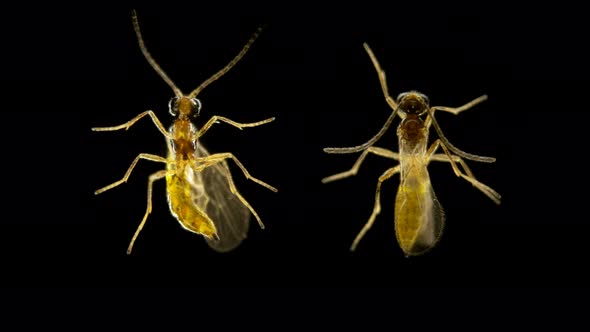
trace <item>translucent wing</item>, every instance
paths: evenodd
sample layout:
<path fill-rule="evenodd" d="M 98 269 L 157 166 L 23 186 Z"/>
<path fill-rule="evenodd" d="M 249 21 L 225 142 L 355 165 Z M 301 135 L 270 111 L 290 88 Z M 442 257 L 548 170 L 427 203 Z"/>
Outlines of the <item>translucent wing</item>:
<path fill-rule="evenodd" d="M 395 211 L 395 223 L 396 235 L 401 248 L 408 255 L 418 255 L 423 253 L 434 247 L 440 238 L 444 227 L 444 212 L 435 194 L 429 179 L 428 173 L 425 168 L 419 167 L 414 167 L 409 169 L 409 173 L 400 185 L 396 196 Z"/>
<path fill-rule="evenodd" d="M 195 179 L 201 179 L 195 182 L 203 185 L 195 185 L 192 189 L 198 192 L 194 195 L 194 201 L 200 209 L 210 217 L 214 224 L 219 238 L 218 240 L 206 238 L 208 245 L 215 250 L 221 252 L 226 252 L 235 248 L 246 238 L 249 227 L 250 212 L 230 190 L 228 179 L 229 169 L 227 163 L 224 161 L 206 168 L 200 172 L 194 172 Z M 204 148 L 202 144 L 198 144 L 197 151 L 197 157 L 205 157 L 209 155 L 208 151 Z"/>
<path fill-rule="evenodd" d="M 415 245 L 413 249 L 416 255 L 424 253 L 435 246 L 440 239 L 444 228 L 445 215 L 441 205 L 437 198 L 431 184 L 429 187 L 429 193 L 431 194 L 424 198 L 423 216 L 423 223 L 417 235 Z"/>

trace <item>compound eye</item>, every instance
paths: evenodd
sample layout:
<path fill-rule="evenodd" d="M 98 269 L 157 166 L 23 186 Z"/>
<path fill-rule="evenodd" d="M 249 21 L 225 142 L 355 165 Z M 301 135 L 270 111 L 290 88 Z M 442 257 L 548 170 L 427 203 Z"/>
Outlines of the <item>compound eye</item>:
<path fill-rule="evenodd" d="M 193 115 L 194 117 L 198 117 L 199 116 L 202 105 L 199 99 L 195 98 L 191 99 L 191 100 L 194 106 L 194 110 Z"/>
<path fill-rule="evenodd" d="M 178 108 L 178 103 L 179 99 L 178 97 L 174 97 L 170 99 L 169 104 L 169 112 L 172 116 L 176 117 L 178 114 L 179 113 Z"/>
<path fill-rule="evenodd" d="M 431 104 L 429 102 L 429 98 L 425 95 L 421 93 L 419 93 L 419 95 L 424 101 L 427 105 Z"/>

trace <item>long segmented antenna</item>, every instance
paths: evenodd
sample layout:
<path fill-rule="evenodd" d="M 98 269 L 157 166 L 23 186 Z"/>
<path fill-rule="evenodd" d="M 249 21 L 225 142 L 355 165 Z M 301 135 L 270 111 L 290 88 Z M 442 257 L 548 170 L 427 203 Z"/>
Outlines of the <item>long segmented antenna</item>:
<path fill-rule="evenodd" d="M 427 109 L 428 114 L 432 121 L 432 123 L 439 137 L 445 146 L 446 146 L 453 152 L 461 157 L 472 160 L 481 162 L 492 163 L 496 161 L 496 158 L 492 157 L 480 156 L 471 154 L 463 151 L 459 149 L 453 145 L 447 140 L 437 122 L 435 118 L 431 108 Z"/>
<path fill-rule="evenodd" d="M 135 30 L 140 48 L 144 56 L 152 67 L 160 76 L 172 89 L 177 97 L 180 98 L 184 96 L 180 89 L 176 87 L 176 86 L 173 82 L 157 63 L 148 51 L 144 43 L 141 33 L 138 21 L 136 10 L 132 10 L 132 18 L 134 29 Z"/>
<path fill-rule="evenodd" d="M 262 30 L 260 26 L 247 43 L 242 49 L 227 65 L 205 81 L 193 91 L 189 94 L 188 98 L 194 98 L 204 89 L 210 84 L 218 79 L 228 72 L 232 67 L 236 65 L 247 52 L 251 46 L 257 38 Z"/>
<path fill-rule="evenodd" d="M 370 58 L 379 77 L 383 93 L 387 102 L 393 110 L 393 111 L 379 132 L 367 142 L 359 146 L 343 148 L 324 148 L 324 152 L 335 154 L 343 154 L 359 152 L 366 149 L 382 137 L 391 124 L 396 114 L 397 114 L 398 106 L 397 102 L 390 97 L 386 81 L 386 74 L 381 68 L 374 54 L 367 43 L 363 43 L 363 45 Z"/>
<path fill-rule="evenodd" d="M 375 143 L 379 139 L 383 136 L 391 124 L 396 114 L 398 109 L 396 108 L 391 114 L 381 129 L 375 136 L 365 143 L 361 145 L 353 147 L 341 148 L 333 148 L 331 147 L 322 149 L 327 153 L 340 154 L 355 153 L 366 149 Z"/>

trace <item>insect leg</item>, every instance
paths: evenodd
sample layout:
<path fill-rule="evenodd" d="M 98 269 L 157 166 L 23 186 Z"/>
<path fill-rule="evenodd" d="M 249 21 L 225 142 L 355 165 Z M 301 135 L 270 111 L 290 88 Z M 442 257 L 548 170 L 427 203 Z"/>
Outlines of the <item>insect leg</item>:
<path fill-rule="evenodd" d="M 474 175 L 468 166 L 464 161 L 463 159 L 458 156 L 454 155 L 451 155 L 452 158 L 454 162 L 458 162 L 462 167 L 467 176 L 471 177 L 475 179 Z M 435 154 L 431 155 L 429 161 L 435 161 L 450 162 L 449 158 L 446 154 L 442 153 L 444 154 Z"/>
<path fill-rule="evenodd" d="M 461 159 L 460 157 L 452 155 L 450 153 L 446 146 L 443 143 L 442 145 L 440 140 L 436 140 L 429 149 L 428 154 L 433 156 L 432 160 L 449 162 L 456 176 L 460 177 L 464 179 L 469 182 L 487 196 L 493 201 L 497 204 L 500 204 L 501 195 L 494 190 L 488 186 L 476 180 L 471 171 L 467 166 Z M 434 151 L 438 148 L 439 144 L 443 149 L 446 156 L 446 160 L 440 155 L 433 155 Z M 464 169 L 466 171 L 467 175 L 461 172 L 456 164 L 457 159 Z M 436 156 L 436 159 L 433 158 Z"/>
<path fill-rule="evenodd" d="M 150 175 L 148 180 L 147 203 L 147 207 L 146 212 L 142 220 L 132 238 L 128 247 L 127 252 L 128 256 L 131 253 L 135 242 L 139 234 L 144 226 L 148 216 L 151 212 L 152 208 L 152 192 L 153 182 L 159 179 L 163 178 L 167 175 L 168 171 L 162 170 L 157 172 Z"/>
<path fill-rule="evenodd" d="M 275 119 L 274 117 L 260 121 L 252 123 L 239 123 L 224 117 L 218 116 L 213 116 L 199 131 L 197 134 L 197 138 L 202 136 L 209 130 L 212 125 L 221 121 L 233 126 L 241 130 L 247 127 L 254 127 L 258 126 L 274 121 Z"/>
<path fill-rule="evenodd" d="M 263 186 L 272 191 L 277 192 L 277 189 L 262 181 L 250 175 L 249 173 L 239 160 L 231 153 L 216 153 L 203 158 L 196 158 L 196 161 L 200 164 L 194 168 L 196 171 L 200 171 L 205 168 L 222 161 L 226 159 L 232 159 L 242 171 L 247 179 L 257 183 L 262 186 Z"/>
<path fill-rule="evenodd" d="M 131 164 L 129 168 L 121 180 L 119 180 L 113 183 L 95 191 L 95 195 L 97 195 L 115 187 L 127 181 L 132 171 L 136 165 L 139 159 L 151 160 L 152 161 L 165 163 L 169 162 L 164 158 L 153 154 L 141 153 L 135 159 Z"/>
<path fill-rule="evenodd" d="M 329 176 L 322 179 L 322 183 L 326 183 L 352 176 L 356 175 L 360 166 L 363 162 L 368 153 L 372 153 L 383 157 L 392 159 L 399 160 L 398 154 L 392 151 L 383 148 L 377 147 L 372 147 L 372 146 L 363 151 L 363 152 L 355 163 L 350 170 Z"/>
<path fill-rule="evenodd" d="M 370 57 L 373 64 L 378 74 L 382 89 L 386 100 L 390 107 L 395 110 L 399 107 L 396 102 L 393 98 L 391 98 L 389 94 L 387 85 L 385 72 L 381 68 L 379 62 L 367 43 L 363 43 L 364 48 Z"/>
<path fill-rule="evenodd" d="M 488 96 L 487 95 L 483 95 L 459 107 L 434 106 L 430 108 L 433 110 L 438 110 L 447 112 L 451 113 L 455 115 L 459 114 L 459 113 L 469 109 L 482 102 L 486 100 L 487 100 Z"/>
<path fill-rule="evenodd" d="M 435 130 L 437 133 L 444 146 L 454 152 L 455 154 L 467 159 L 482 162 L 493 163 L 496 159 L 492 157 L 481 156 L 468 153 L 461 150 L 450 143 L 443 133 L 434 116 L 435 111 L 438 110 L 449 112 L 455 114 L 455 115 L 463 111 L 467 110 L 480 103 L 487 100 L 487 95 L 483 95 L 459 107 L 454 108 L 452 107 L 438 106 L 434 106 L 427 109 L 428 116 L 425 121 L 425 127 L 428 129 L 432 125 L 434 125 Z"/>
<path fill-rule="evenodd" d="M 392 176 L 400 171 L 400 165 L 394 167 L 387 170 L 384 174 L 380 176 L 378 182 L 375 195 L 375 203 L 373 211 L 368 221 L 364 226 L 356 237 L 350 249 L 352 251 L 354 251 L 358 245 L 360 241 L 371 227 L 375 220 L 376 216 L 380 213 L 381 209 L 380 200 L 380 191 L 382 182 L 388 179 Z"/>
<path fill-rule="evenodd" d="M 140 114 L 131 120 L 123 124 L 115 126 L 107 127 L 96 127 L 90 128 L 94 131 L 114 131 L 123 129 L 127 130 L 134 124 L 139 120 L 148 114 L 150 116 L 153 122 L 161 133 L 168 138 L 172 140 L 172 136 L 168 133 L 163 125 L 156 116 L 153 111 L 149 110 Z"/>
<path fill-rule="evenodd" d="M 226 174 L 230 190 L 250 211 L 254 216 L 258 222 L 261 228 L 264 229 L 265 227 L 261 220 L 259 216 L 253 208 L 239 192 L 235 186 L 231 173 L 224 163 L 221 163 L 222 167 Z M 193 169 L 196 171 L 200 171 L 207 167 L 211 166 L 217 163 L 221 162 L 227 158 L 217 158 L 218 153 L 204 158 L 198 158 L 203 163 Z M 259 182 L 262 183 L 272 190 L 276 192 L 276 189 L 272 187 L 261 181 Z M 250 179 L 255 179 L 250 177 L 246 171 L 246 177 Z M 244 166 L 240 166 L 244 172 L 245 170 Z M 215 157 L 210 161 L 211 157 Z M 236 163 L 239 163 L 235 158 Z"/>
<path fill-rule="evenodd" d="M 386 81 L 385 72 L 381 68 L 376 58 L 367 43 L 362 44 L 369 55 L 378 74 L 382 89 L 386 100 L 388 104 L 393 110 L 383 126 L 377 134 L 368 141 L 359 146 L 343 148 L 334 148 L 330 147 L 324 149 L 325 152 L 330 153 L 344 154 L 347 153 L 353 153 L 361 151 L 372 145 L 379 139 L 380 139 L 387 130 L 391 124 L 397 113 L 398 106 L 394 99 L 390 97 L 388 90 Z"/>

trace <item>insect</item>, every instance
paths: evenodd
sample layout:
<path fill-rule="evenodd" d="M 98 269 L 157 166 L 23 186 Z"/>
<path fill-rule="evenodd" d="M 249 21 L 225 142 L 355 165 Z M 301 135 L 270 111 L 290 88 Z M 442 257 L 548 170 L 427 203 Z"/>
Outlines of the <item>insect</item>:
<path fill-rule="evenodd" d="M 275 117 L 252 123 L 239 123 L 221 116 L 213 116 L 199 130 L 191 121 L 200 115 L 201 101 L 196 98 L 201 91 L 229 71 L 246 53 L 260 33 L 259 28 L 238 54 L 224 67 L 187 95 L 183 94 L 156 62 L 146 48 L 140 30 L 136 14 L 134 10 L 131 17 L 141 51 L 151 66 L 172 89 L 175 95 L 169 102 L 169 111 L 174 118 L 173 123 L 167 131 L 153 111 L 145 111 L 126 123 L 117 126 L 92 128 L 93 131 L 109 131 L 126 130 L 145 116 L 149 116 L 157 128 L 166 138 L 168 150 L 167 158 L 151 154 L 141 153 L 135 158 L 122 179 L 97 190 L 94 194 L 99 194 L 125 183 L 139 160 L 142 159 L 166 164 L 166 169 L 155 172 L 149 176 L 147 193 L 147 208 L 143 218 L 131 240 L 126 253 L 131 254 L 135 242 L 152 210 L 152 185 L 157 180 L 166 178 L 168 204 L 171 212 L 184 229 L 204 236 L 209 246 L 219 252 L 229 251 L 238 246 L 247 235 L 249 225 L 250 213 L 255 217 L 261 228 L 265 228 L 258 214 L 239 192 L 236 188 L 229 170 L 227 160 L 232 159 L 247 178 L 275 192 L 278 190 L 260 180 L 251 176 L 239 160 L 231 153 L 220 153 L 210 154 L 200 142 L 200 138 L 210 129 L 213 124 L 223 122 L 239 129 L 259 126 L 273 121 Z"/>
<path fill-rule="evenodd" d="M 406 256 L 422 254 L 435 246 L 442 233 L 445 218 L 443 210 L 432 188 L 427 167 L 430 161 L 449 162 L 455 174 L 469 182 L 496 203 L 500 204 L 501 196 L 490 187 L 478 181 L 462 158 L 489 163 L 495 162 L 495 158 L 474 155 L 462 151 L 451 144 L 445 137 L 434 116 L 436 110 L 452 113 L 456 115 L 486 100 L 488 96 L 484 95 L 460 107 L 429 106 L 429 98 L 416 90 L 399 94 L 396 100 L 390 97 L 387 86 L 385 74 L 368 44 L 364 43 L 364 47 L 370 58 L 378 74 L 382 90 L 386 101 L 393 111 L 380 131 L 366 143 L 355 147 L 343 148 L 324 148 L 325 152 L 335 154 L 362 152 L 360 156 L 350 170 L 323 178 L 321 182 L 326 183 L 356 175 L 361 164 L 369 153 L 399 161 L 398 165 L 387 170 L 379 177 L 375 194 L 375 204 L 369 219 L 352 243 L 351 250 L 354 251 L 366 233 L 370 229 L 381 210 L 380 193 L 382 183 L 396 174 L 400 173 L 400 182 L 395 201 L 395 230 L 398 243 Z M 388 129 L 397 114 L 402 120 L 397 130 L 399 153 L 373 145 Z M 429 130 L 432 125 L 439 137 L 427 149 Z M 444 153 L 435 153 L 440 146 Z M 457 164 L 461 165 L 463 171 L 460 170 Z"/>

